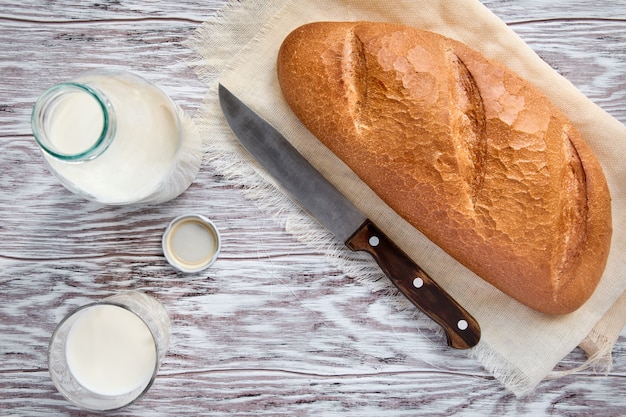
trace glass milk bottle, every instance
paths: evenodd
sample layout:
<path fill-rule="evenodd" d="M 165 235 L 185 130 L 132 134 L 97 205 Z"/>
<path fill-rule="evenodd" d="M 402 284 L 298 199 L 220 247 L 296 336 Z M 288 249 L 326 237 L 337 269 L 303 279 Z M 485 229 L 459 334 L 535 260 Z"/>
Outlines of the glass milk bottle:
<path fill-rule="evenodd" d="M 34 136 L 51 171 L 67 189 L 87 199 L 106 204 L 159 203 L 173 199 L 180 194 L 191 184 L 198 172 L 202 157 L 201 140 L 190 119 L 159 89 L 139 76 L 123 71 L 100 70 L 86 73 L 68 82 L 57 84 L 42 94 L 34 106 L 31 121 Z"/>

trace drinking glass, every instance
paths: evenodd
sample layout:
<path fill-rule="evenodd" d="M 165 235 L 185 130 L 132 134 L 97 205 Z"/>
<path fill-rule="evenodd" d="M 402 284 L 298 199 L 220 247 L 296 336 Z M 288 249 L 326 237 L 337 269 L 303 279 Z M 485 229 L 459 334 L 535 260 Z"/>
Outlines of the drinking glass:
<path fill-rule="evenodd" d="M 56 387 L 69 401 L 82 408 L 94 411 L 106 411 L 118 409 L 132 403 L 145 394 L 152 384 L 167 350 L 171 332 L 171 325 L 168 313 L 160 302 L 154 298 L 138 291 L 127 291 L 81 307 L 68 314 L 58 325 L 50 340 L 48 352 L 49 373 Z"/>

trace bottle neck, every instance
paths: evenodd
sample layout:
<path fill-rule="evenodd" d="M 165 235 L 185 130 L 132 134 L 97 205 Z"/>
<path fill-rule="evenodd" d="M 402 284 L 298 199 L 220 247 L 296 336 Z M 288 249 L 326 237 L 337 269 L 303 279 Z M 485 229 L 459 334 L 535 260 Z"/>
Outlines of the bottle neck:
<path fill-rule="evenodd" d="M 40 148 L 48 155 L 64 162 L 81 162 L 91 160 L 102 154 L 111 143 L 115 134 L 116 120 L 113 108 L 107 97 L 100 91 L 85 84 L 68 82 L 55 85 L 43 93 L 34 106 L 31 118 L 31 124 L 34 136 Z"/>

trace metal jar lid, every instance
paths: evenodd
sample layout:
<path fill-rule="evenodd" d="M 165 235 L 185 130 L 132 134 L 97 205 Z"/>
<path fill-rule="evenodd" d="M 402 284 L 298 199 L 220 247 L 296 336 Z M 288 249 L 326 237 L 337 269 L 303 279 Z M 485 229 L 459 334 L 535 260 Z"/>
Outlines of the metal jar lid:
<path fill-rule="evenodd" d="M 169 263 L 176 268 L 184 272 L 197 272 L 209 267 L 214 263 L 220 250 L 221 245 L 219 232 L 215 225 L 203 215 L 183 215 L 172 220 L 164 232 L 162 240 L 162 246 L 164 254 Z"/>

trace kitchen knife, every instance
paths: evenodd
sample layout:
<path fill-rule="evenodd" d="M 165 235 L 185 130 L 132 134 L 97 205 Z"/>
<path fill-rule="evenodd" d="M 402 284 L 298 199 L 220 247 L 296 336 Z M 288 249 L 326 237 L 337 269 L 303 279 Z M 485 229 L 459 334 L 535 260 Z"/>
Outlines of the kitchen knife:
<path fill-rule="evenodd" d="M 282 134 L 224 87 L 219 84 L 219 100 L 227 122 L 241 143 L 280 184 L 287 191 L 339 239 L 354 251 L 366 251 L 373 257 L 384 272 L 408 299 L 444 329 L 449 347 L 462 349 L 475 346 L 480 341 L 480 327 L 474 318 L 465 310 L 402 251 L 355 206 L 328 181 L 286 140 Z"/>

